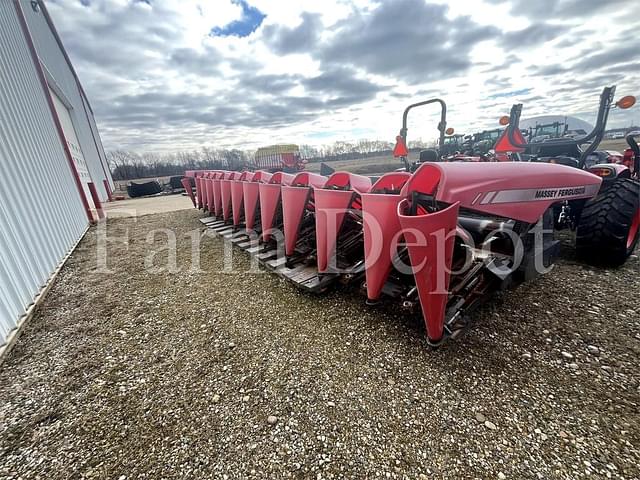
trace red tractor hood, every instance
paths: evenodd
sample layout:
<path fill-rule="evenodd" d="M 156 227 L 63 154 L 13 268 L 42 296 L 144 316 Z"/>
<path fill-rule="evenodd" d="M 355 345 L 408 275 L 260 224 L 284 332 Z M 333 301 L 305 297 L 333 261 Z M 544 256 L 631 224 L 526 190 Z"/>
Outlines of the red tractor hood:
<path fill-rule="evenodd" d="M 531 223 L 536 222 L 551 205 L 559 201 L 594 197 L 598 192 L 602 181 L 600 177 L 579 169 L 555 164 L 527 162 L 498 162 L 494 163 L 424 163 L 406 184 L 403 193 L 416 192 L 435 195 L 436 200 L 451 204 L 460 202 L 460 207 Z"/>

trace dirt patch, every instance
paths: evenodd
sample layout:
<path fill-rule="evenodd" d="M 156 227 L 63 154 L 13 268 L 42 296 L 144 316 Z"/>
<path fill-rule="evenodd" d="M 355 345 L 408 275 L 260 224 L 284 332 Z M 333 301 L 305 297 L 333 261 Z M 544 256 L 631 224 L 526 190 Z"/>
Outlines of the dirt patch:
<path fill-rule="evenodd" d="M 270 274 L 221 274 L 223 250 L 220 239 L 203 239 L 200 273 L 192 271 L 190 231 L 201 228 L 195 210 L 111 221 L 111 236 L 129 235 L 128 249 L 117 243 L 110 244 L 109 274 L 96 272 L 96 236 L 93 228 L 77 249 L 0 371 L 0 478 L 15 478 L 383 478 L 639 478 L 640 425 L 638 421 L 640 332 L 636 294 L 640 287 L 637 256 L 620 270 L 608 271 L 584 266 L 572 260 L 570 247 L 553 272 L 494 301 L 475 315 L 477 323 L 468 335 L 435 351 L 427 347 L 419 323 L 390 309 L 371 309 L 356 292 L 333 292 L 323 298 L 303 294 Z M 150 230 L 167 227 L 175 231 L 178 243 L 177 273 L 145 273 L 144 264 L 150 248 L 161 249 L 167 236 L 158 232 L 152 246 L 146 242 Z M 233 261 L 241 272 L 250 268 L 247 255 L 238 251 Z M 162 265 L 167 254 L 159 253 L 153 261 Z"/>
<path fill-rule="evenodd" d="M 112 202 L 108 202 L 103 205 L 105 211 L 110 218 L 119 217 L 133 217 L 151 214 L 166 213 L 173 211 L 192 209 L 193 204 L 187 195 L 175 194 L 170 195 L 165 195 L 135 198 Z"/>
<path fill-rule="evenodd" d="M 385 156 L 380 156 L 325 162 L 328 166 L 337 171 L 347 171 L 358 174 L 367 175 L 378 175 L 396 170 L 404 166 L 400 160 L 390 155 Z M 321 161 L 307 164 L 306 170 L 317 173 L 320 173 Z M 411 158 L 417 157 L 417 154 L 412 154 Z"/>

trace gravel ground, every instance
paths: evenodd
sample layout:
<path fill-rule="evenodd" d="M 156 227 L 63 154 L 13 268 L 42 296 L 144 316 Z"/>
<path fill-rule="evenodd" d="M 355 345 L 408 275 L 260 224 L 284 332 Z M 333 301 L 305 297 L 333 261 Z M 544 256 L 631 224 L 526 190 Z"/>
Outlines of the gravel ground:
<path fill-rule="evenodd" d="M 215 274 L 221 268 L 222 242 L 217 239 L 204 239 L 201 267 L 208 273 L 191 273 L 191 246 L 187 232 L 201 227 L 195 210 L 112 221 L 113 236 L 129 229 L 129 250 L 112 243 L 109 274 L 95 273 L 96 235 L 92 229 L 71 259 L 0 371 L 0 478 L 42 478 L 155 479 L 168 478 L 512 478 L 640 478 L 639 370 L 640 336 L 637 301 L 639 287 L 637 255 L 622 270 L 604 271 L 573 262 L 570 249 L 551 274 L 497 299 L 474 315 L 478 322 L 468 335 L 434 352 L 427 347 L 419 324 L 391 310 L 373 310 L 355 293 L 335 292 L 321 298 L 302 294 L 271 274 Z M 179 273 L 143 273 L 147 232 L 167 225 L 177 231 Z M 248 256 L 239 251 L 234 260 L 240 270 L 249 267 Z"/>

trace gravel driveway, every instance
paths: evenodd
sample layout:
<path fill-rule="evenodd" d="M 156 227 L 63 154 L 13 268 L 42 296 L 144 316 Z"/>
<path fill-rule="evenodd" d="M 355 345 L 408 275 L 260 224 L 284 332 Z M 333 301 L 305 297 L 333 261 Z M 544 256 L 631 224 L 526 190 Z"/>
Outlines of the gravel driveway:
<path fill-rule="evenodd" d="M 639 263 L 637 256 L 616 272 L 596 269 L 573 262 L 570 248 L 551 274 L 496 299 L 476 314 L 477 323 L 468 335 L 435 351 L 428 348 L 419 325 L 390 308 L 374 311 L 357 293 L 335 292 L 321 298 L 303 294 L 271 274 L 221 274 L 222 241 L 203 239 L 201 266 L 207 273 L 191 272 L 191 244 L 187 232 L 200 228 L 199 213 L 194 210 L 113 221 L 109 227 L 115 237 L 129 229 L 129 248 L 110 243 L 109 274 L 95 273 L 96 236 L 93 228 L 62 271 L 50 293 L 0 371 L 0 478 L 63 478 L 130 479 L 209 478 L 430 478 L 621 478 L 640 478 L 640 329 L 638 317 Z M 161 227 L 172 227 L 178 238 L 177 273 L 144 273 L 147 232 Z M 248 256 L 238 251 L 234 261 L 240 271 L 249 268 Z M 159 252 L 154 261 L 161 263 L 165 255 Z M 157 249 L 166 237 L 158 233 Z"/>

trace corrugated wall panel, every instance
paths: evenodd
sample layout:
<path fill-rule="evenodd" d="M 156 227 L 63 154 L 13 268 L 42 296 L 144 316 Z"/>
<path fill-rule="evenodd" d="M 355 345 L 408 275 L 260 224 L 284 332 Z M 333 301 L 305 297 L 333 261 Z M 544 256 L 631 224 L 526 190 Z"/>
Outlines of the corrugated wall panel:
<path fill-rule="evenodd" d="M 96 125 L 94 116 L 91 110 L 91 108 L 85 96 L 82 94 L 83 103 L 84 101 L 85 108 L 88 113 L 88 118 L 91 129 L 95 140 L 97 144 L 98 151 L 103 165 L 107 173 L 107 179 L 109 183 L 112 193 L 115 189 L 115 184 L 113 181 L 106 156 L 102 142 Z"/>
<path fill-rule="evenodd" d="M 101 153 L 97 148 L 88 116 L 92 116 L 90 109 L 85 109 L 83 104 L 82 95 L 72 71 L 67 62 L 46 19 L 45 15 L 41 8 L 37 13 L 31 6 L 31 0 L 20 0 L 22 4 L 24 13 L 39 57 L 41 61 L 71 104 L 72 108 L 70 112 L 77 136 L 88 167 L 89 173 L 97 187 L 101 200 L 105 201 L 107 197 L 103 180 L 111 175 L 108 170 L 104 168 Z"/>
<path fill-rule="evenodd" d="M 83 233 L 89 223 L 48 104 L 20 25 L 13 2 L 0 0 L 0 164 L 2 168 L 0 178 L 0 341 L 1 345 L 65 255 Z"/>

